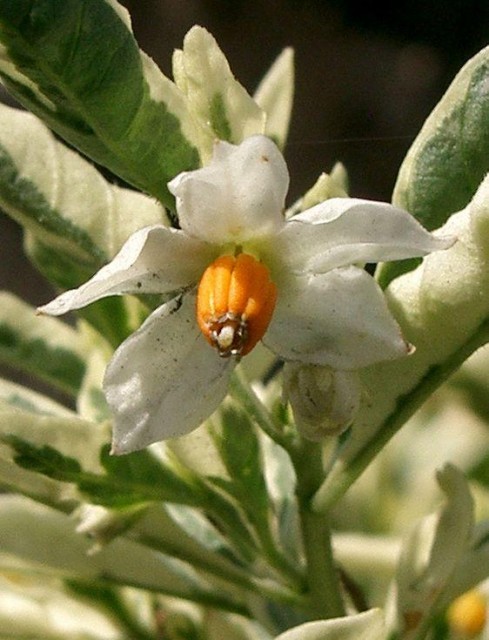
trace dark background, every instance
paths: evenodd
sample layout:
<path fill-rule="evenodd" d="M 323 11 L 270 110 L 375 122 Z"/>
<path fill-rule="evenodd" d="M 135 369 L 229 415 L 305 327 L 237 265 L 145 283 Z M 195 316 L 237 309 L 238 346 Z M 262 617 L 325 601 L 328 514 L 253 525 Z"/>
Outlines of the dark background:
<path fill-rule="evenodd" d="M 290 45 L 296 50 L 296 95 L 289 141 L 285 151 L 292 179 L 290 197 L 291 202 L 313 183 L 321 172 L 330 170 L 335 161 L 341 160 L 349 170 L 352 196 L 389 200 L 400 164 L 416 133 L 462 64 L 489 42 L 489 3 L 485 1 L 440 0 L 395 2 L 386 7 L 375 2 L 290 0 L 124 0 L 132 15 L 134 32 L 142 48 L 155 59 L 167 75 L 171 75 L 171 52 L 181 46 L 184 35 L 192 25 L 199 24 L 209 29 L 225 53 L 236 77 L 252 93 L 262 76 L 283 47 Z M 3 215 L 0 219 L 3 242 L 0 266 L 0 287 L 15 292 L 36 305 L 48 300 L 52 292 L 22 256 L 20 229 Z"/>

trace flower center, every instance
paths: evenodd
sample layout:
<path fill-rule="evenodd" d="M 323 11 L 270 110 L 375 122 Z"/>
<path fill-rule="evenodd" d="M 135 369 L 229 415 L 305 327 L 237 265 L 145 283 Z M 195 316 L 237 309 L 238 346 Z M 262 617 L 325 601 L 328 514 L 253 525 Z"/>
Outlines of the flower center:
<path fill-rule="evenodd" d="M 221 256 L 208 266 L 199 283 L 197 298 L 197 321 L 202 332 L 209 343 L 216 348 L 221 357 L 240 356 L 248 354 L 263 336 L 270 322 L 275 307 L 277 292 L 275 284 L 271 281 L 267 267 L 249 254 L 241 253 L 236 256 L 226 255 Z"/>

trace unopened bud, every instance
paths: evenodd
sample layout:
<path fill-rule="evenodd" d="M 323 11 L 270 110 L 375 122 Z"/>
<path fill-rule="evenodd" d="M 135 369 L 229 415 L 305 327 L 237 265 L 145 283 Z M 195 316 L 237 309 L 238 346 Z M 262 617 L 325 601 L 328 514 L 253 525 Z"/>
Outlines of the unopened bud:
<path fill-rule="evenodd" d="M 360 383 L 356 372 L 335 370 L 325 366 L 293 364 L 287 363 L 284 369 L 284 388 L 287 399 L 291 405 L 297 427 L 304 437 L 310 440 L 317 441 L 329 435 L 337 435 L 346 429 L 351 423 L 359 407 L 361 395 Z"/>

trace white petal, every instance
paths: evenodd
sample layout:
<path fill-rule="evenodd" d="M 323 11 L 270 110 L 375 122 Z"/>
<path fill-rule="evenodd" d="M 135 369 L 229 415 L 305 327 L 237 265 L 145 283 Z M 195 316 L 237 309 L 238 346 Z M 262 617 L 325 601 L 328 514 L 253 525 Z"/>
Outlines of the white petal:
<path fill-rule="evenodd" d="M 352 266 L 337 269 L 321 275 L 298 276 L 290 279 L 288 286 L 281 287 L 275 312 L 270 326 L 263 340 L 266 346 L 287 360 L 326 365 L 339 369 L 356 369 L 377 362 L 399 357 L 409 352 L 409 347 L 402 338 L 399 327 L 390 314 L 381 290 L 373 279 L 363 270 Z"/>
<path fill-rule="evenodd" d="M 357 263 L 397 260 L 425 255 L 433 251 L 447 248 L 453 243 L 452 239 L 436 238 L 419 224 L 414 217 L 405 211 L 386 203 L 350 198 L 332 198 L 296 216 L 289 220 L 277 238 L 277 252 L 297 271 L 322 273 L 336 267 Z"/>
<path fill-rule="evenodd" d="M 284 224 L 282 212 L 289 180 L 286 164 L 276 145 L 268 138 L 259 135 L 248 138 L 238 147 L 222 141 L 216 143 L 213 158 L 209 165 L 199 170 L 182 173 L 169 183 L 169 189 L 176 196 L 180 225 L 188 234 L 206 241 L 219 244 L 232 242 L 239 243 L 250 239 L 275 233 Z"/>
<path fill-rule="evenodd" d="M 181 231 L 158 225 L 144 228 L 131 235 L 114 259 L 102 268 L 89 280 L 78 288 L 65 292 L 48 304 L 40 308 L 38 312 L 53 315 L 59 315 L 85 306 L 103 297 L 132 293 L 165 293 L 192 285 L 198 281 L 207 264 L 215 258 L 215 250 L 208 245 L 188 236 Z"/>
<path fill-rule="evenodd" d="M 198 427 L 202 421 L 212 414 L 226 394 L 230 375 L 234 366 L 234 359 L 220 359 L 217 353 L 204 339 L 195 321 L 195 295 L 189 294 L 173 300 L 155 311 L 138 330 L 119 347 L 107 369 L 104 385 L 107 400 L 114 414 L 113 453 L 120 454 L 140 449 L 154 442 L 183 435 Z"/>

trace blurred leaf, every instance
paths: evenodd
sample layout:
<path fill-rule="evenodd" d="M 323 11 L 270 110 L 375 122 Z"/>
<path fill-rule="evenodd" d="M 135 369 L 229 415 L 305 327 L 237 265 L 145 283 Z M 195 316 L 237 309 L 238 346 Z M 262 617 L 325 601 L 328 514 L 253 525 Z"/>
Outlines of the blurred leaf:
<path fill-rule="evenodd" d="M 33 308 L 14 296 L 6 292 L 0 292 L 0 361 L 8 365 L 34 375 L 68 393 L 76 395 L 81 385 L 85 369 L 84 355 L 80 343 L 80 337 L 74 329 L 56 319 L 36 316 Z"/>
<path fill-rule="evenodd" d="M 309 622 L 289 630 L 279 636 L 274 640 L 387 640 L 387 634 L 384 627 L 383 616 L 380 609 L 372 609 L 368 611 L 342 618 Z"/>
<path fill-rule="evenodd" d="M 204 602 L 210 599 L 215 606 L 220 603 L 205 581 L 200 579 L 195 572 L 169 557 L 151 550 L 136 542 L 120 537 L 105 546 L 97 553 L 90 553 L 91 541 L 76 531 L 76 523 L 73 518 L 21 496 L 2 495 L 0 499 L 0 517 L 2 524 L 0 531 L 0 544 L 3 554 L 8 554 L 7 558 L 0 556 L 0 568 L 4 570 L 14 563 L 25 571 L 74 579 L 133 586 L 143 589 Z"/>
<path fill-rule="evenodd" d="M 294 89 L 294 50 L 289 47 L 282 51 L 261 81 L 253 97 L 255 101 L 266 114 L 265 133 L 275 141 L 280 148 L 284 147 L 286 142 L 292 110 Z"/>
<path fill-rule="evenodd" d="M 441 100 L 425 123 L 402 164 L 393 195 L 393 203 L 409 211 L 429 230 L 440 228 L 451 214 L 467 206 L 489 169 L 489 46 L 470 59 L 457 75 Z M 402 273 L 411 270 L 417 263 L 406 261 L 381 265 L 380 282 L 384 287 L 393 279 Z"/>
<path fill-rule="evenodd" d="M 2 437 L 2 441 L 12 447 L 15 451 L 14 460 L 18 465 L 29 470 L 45 475 L 56 480 L 64 480 L 68 478 L 72 481 L 75 477 L 79 476 L 82 470 L 80 465 L 76 459 L 62 455 L 55 449 L 47 445 L 37 447 L 16 436 L 10 435 L 6 435 Z"/>
<path fill-rule="evenodd" d="M 399 632 L 406 640 L 423 637 L 435 615 L 439 613 L 444 592 L 451 589 L 461 559 L 470 547 L 474 525 L 473 502 L 467 482 L 461 472 L 451 465 L 446 465 L 437 475 L 438 482 L 446 497 L 446 503 L 438 513 L 423 519 L 403 545 L 395 582 L 396 625 Z"/>
<path fill-rule="evenodd" d="M 199 154 L 195 146 L 196 128 L 188 113 L 183 96 L 177 89 L 138 48 L 130 28 L 129 19 L 123 7 L 105 0 L 26 0 L 13 3 L 9 0 L 0 0 L 0 40 L 4 46 L 4 59 L 0 63 L 0 72 L 8 89 L 22 103 L 71 144 L 130 183 L 172 207 L 173 199 L 166 186 L 167 182 L 182 171 L 199 167 Z"/>
<path fill-rule="evenodd" d="M 0 378 L 0 411 L 6 408 L 18 409 L 35 414 L 57 416 L 73 417 L 74 414 L 68 409 L 50 398 L 21 385 Z"/>
<path fill-rule="evenodd" d="M 51 447 L 67 458 L 74 458 L 86 471 L 100 473 L 99 451 L 102 445 L 106 443 L 110 435 L 107 424 L 101 425 L 82 420 L 74 414 L 64 415 L 45 415 L 33 413 L 29 410 L 20 409 L 3 405 L 0 411 L 0 439 L 4 436 L 13 436 L 25 441 L 36 450 L 45 446 Z"/>

